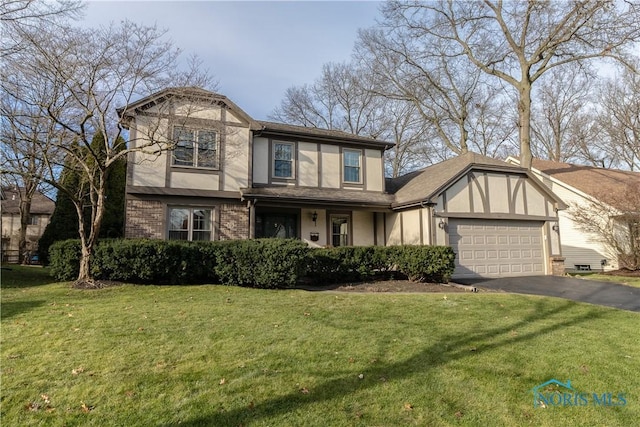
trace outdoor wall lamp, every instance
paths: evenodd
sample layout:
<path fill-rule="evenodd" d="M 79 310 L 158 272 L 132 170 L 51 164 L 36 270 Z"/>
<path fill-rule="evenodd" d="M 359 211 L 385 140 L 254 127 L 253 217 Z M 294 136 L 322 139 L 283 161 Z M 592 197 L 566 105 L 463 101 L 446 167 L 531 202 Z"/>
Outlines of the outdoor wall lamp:
<path fill-rule="evenodd" d="M 438 224 L 438 226 L 440 229 L 444 229 L 446 225 L 446 222 L 442 219 L 441 218 Z"/>
<path fill-rule="evenodd" d="M 552 230 L 556 232 L 559 232 L 559 224 L 557 222 L 552 225 Z"/>
<path fill-rule="evenodd" d="M 315 211 L 311 214 L 311 218 L 314 223 L 314 225 L 317 225 L 317 221 L 318 215 L 316 211 Z"/>

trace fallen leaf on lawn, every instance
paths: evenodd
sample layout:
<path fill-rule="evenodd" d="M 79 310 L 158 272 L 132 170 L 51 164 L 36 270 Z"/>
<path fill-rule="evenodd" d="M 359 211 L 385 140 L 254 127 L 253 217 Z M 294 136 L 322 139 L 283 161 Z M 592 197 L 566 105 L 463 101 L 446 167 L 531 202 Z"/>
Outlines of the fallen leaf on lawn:
<path fill-rule="evenodd" d="M 74 375 L 77 375 L 84 372 L 84 368 L 80 367 L 78 368 L 73 369 L 71 373 Z"/>
<path fill-rule="evenodd" d="M 255 404 L 252 400 L 248 405 L 248 408 L 251 410 L 253 410 L 255 406 Z"/>
<path fill-rule="evenodd" d="M 220 385 L 224 385 L 226 383 L 226 379 L 225 378 L 221 378 L 223 379 L 220 379 L 219 383 Z"/>
<path fill-rule="evenodd" d="M 409 403 L 405 403 L 404 405 L 404 409 L 407 410 L 411 410 L 413 409 L 413 405 Z"/>
<path fill-rule="evenodd" d="M 510 335 L 515 337 L 516 336 L 518 335 L 517 331 L 513 330 L 510 332 Z"/>
<path fill-rule="evenodd" d="M 68 313 L 68 317 L 73 317 L 73 314 L 72 313 Z"/>
<path fill-rule="evenodd" d="M 51 413 L 55 411 L 55 408 L 48 405 L 47 406 L 45 409 L 45 410 L 47 413 Z"/>
<path fill-rule="evenodd" d="M 26 406 L 25 404 L 25 409 L 31 411 L 35 411 L 39 410 L 41 406 L 39 403 L 35 402 L 29 402 Z"/>
<path fill-rule="evenodd" d="M 141 331 L 145 330 L 143 329 L 145 328 L 140 327 L 136 330 Z"/>
<path fill-rule="evenodd" d="M 50 401 L 49 396 L 45 394 L 41 394 L 41 397 L 44 402 L 48 404 L 49 402 L 50 404 Z"/>
<path fill-rule="evenodd" d="M 464 414 L 460 411 L 457 411 L 455 414 L 456 418 L 461 418 L 463 415 Z"/>
<path fill-rule="evenodd" d="M 83 402 L 81 402 L 81 408 L 83 412 L 87 413 L 91 411 L 95 408 L 95 406 L 91 406 L 87 405 Z"/>
<path fill-rule="evenodd" d="M 304 315 L 305 316 L 309 316 L 312 315 L 308 312 L 305 312 Z"/>
<path fill-rule="evenodd" d="M 583 373 L 588 373 L 589 371 L 588 366 L 587 366 L 583 364 L 580 368 Z"/>
<path fill-rule="evenodd" d="M 305 387 L 303 387 L 300 389 L 300 393 L 305 394 L 309 394 L 309 390 Z"/>
<path fill-rule="evenodd" d="M 125 392 L 125 395 L 128 397 L 132 397 L 136 394 L 131 390 L 129 390 Z"/>
<path fill-rule="evenodd" d="M 447 300 L 448 299 L 446 295 L 443 297 L 443 300 Z"/>
<path fill-rule="evenodd" d="M 349 363 L 354 363 L 355 359 L 352 357 L 349 358 Z"/>
<path fill-rule="evenodd" d="M 358 377 L 359 379 L 363 379 L 364 377 L 364 375 L 363 374 L 359 374 Z"/>
<path fill-rule="evenodd" d="M 470 351 L 474 352 L 477 351 L 477 347 L 472 347 L 471 346 Z"/>
<path fill-rule="evenodd" d="M 385 377 L 380 377 L 380 381 L 382 382 L 386 382 L 387 380 L 387 378 Z"/>

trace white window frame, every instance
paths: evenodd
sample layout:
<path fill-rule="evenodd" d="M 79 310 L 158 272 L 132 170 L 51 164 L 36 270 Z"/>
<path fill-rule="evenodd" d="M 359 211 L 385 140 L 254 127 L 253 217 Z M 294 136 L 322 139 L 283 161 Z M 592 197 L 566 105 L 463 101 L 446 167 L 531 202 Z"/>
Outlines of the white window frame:
<path fill-rule="evenodd" d="M 167 213 L 167 240 L 194 241 L 194 233 L 203 232 L 209 232 L 209 239 L 197 239 L 197 241 L 210 241 L 214 240 L 214 213 L 215 211 L 213 207 L 200 207 L 178 206 L 169 206 Z M 195 215 L 196 211 L 209 211 L 208 229 L 194 229 Z M 180 211 L 178 210 L 187 211 L 187 223 L 185 228 L 173 228 L 172 211 Z M 171 232 L 186 232 L 187 239 L 179 238 L 171 238 Z"/>
<path fill-rule="evenodd" d="M 220 140 L 218 131 L 211 129 L 198 129 L 181 126 L 174 126 L 173 131 L 173 137 L 176 145 L 172 152 L 172 159 L 171 163 L 174 167 L 197 168 L 202 169 L 219 170 L 219 162 Z M 190 132 L 192 136 L 191 142 L 193 153 L 191 163 L 186 165 L 187 161 L 178 159 L 175 154 L 177 149 L 179 149 L 177 133 L 181 131 L 186 132 Z M 214 135 L 213 148 L 214 153 L 213 160 L 213 165 L 209 165 L 203 166 L 204 161 L 200 160 L 200 152 L 202 143 L 200 140 L 200 136 L 208 133 L 212 133 Z"/>
<path fill-rule="evenodd" d="M 295 179 L 295 143 L 292 142 L 274 141 L 272 143 L 272 153 L 273 151 L 272 160 L 272 177 L 278 179 Z M 276 161 L 280 161 L 289 162 L 291 167 L 291 174 L 288 176 L 280 176 L 276 175 Z M 291 158 L 287 160 L 288 159 L 276 159 L 276 149 L 277 145 L 285 145 L 290 147 Z"/>
<path fill-rule="evenodd" d="M 342 158 L 342 182 L 349 184 L 363 184 L 363 169 L 362 165 L 363 161 L 363 155 L 362 150 L 352 149 L 343 149 Z M 347 175 L 346 171 L 349 166 L 349 168 L 358 167 L 358 181 L 347 180 Z M 351 154 L 357 154 L 358 158 L 358 166 L 347 165 L 346 157 L 348 153 Z"/>

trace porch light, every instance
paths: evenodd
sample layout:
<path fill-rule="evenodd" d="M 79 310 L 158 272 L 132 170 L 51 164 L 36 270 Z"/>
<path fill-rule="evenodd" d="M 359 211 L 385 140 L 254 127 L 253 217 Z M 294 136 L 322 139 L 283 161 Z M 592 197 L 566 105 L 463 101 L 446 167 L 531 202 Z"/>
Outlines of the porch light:
<path fill-rule="evenodd" d="M 311 214 L 311 218 L 314 223 L 314 225 L 317 225 L 317 221 L 318 215 L 316 211 L 315 211 Z"/>
<path fill-rule="evenodd" d="M 438 226 L 440 229 L 444 229 L 446 225 L 446 222 L 441 218 L 438 224 Z"/>
<path fill-rule="evenodd" d="M 552 226 L 552 230 L 556 232 L 559 232 L 559 225 L 556 221 Z"/>

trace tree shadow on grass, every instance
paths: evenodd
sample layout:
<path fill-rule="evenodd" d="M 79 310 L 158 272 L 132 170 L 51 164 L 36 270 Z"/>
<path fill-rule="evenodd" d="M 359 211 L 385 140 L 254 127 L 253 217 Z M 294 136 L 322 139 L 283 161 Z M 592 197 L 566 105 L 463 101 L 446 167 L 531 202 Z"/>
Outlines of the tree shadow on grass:
<path fill-rule="evenodd" d="M 0 275 L 0 282 L 2 289 L 21 288 L 27 288 L 40 286 L 58 282 L 49 273 L 49 269 L 35 266 L 30 266 L 10 265 L 8 266 L 3 266 Z"/>
<path fill-rule="evenodd" d="M 602 310 L 592 309 L 583 314 L 567 319 L 566 311 L 578 304 L 569 301 L 552 309 L 545 308 L 546 300 L 539 300 L 534 313 L 517 322 L 505 326 L 486 329 L 479 328 L 468 332 L 445 335 L 437 342 L 403 361 L 389 364 L 380 363 L 362 371 L 365 379 L 375 379 L 384 377 L 389 381 L 395 381 L 438 368 L 452 361 L 469 358 L 488 350 L 493 350 L 516 343 L 526 342 L 540 336 L 560 329 L 596 319 L 602 316 Z M 230 426 L 245 425 L 298 410 L 309 404 L 331 400 L 341 396 L 345 396 L 380 384 L 375 381 L 358 381 L 353 379 L 353 372 L 338 378 L 329 380 L 314 387 L 309 394 L 294 392 L 254 404 L 251 409 L 243 407 L 204 415 L 198 418 L 179 422 L 184 426 Z M 552 320 L 554 316 L 561 313 L 565 319 L 542 324 L 533 331 L 514 336 L 511 332 L 516 329 L 530 325 L 541 320 Z M 489 343 L 483 343 L 487 340 L 494 340 Z"/>
<path fill-rule="evenodd" d="M 22 301 L 2 302 L 0 310 L 0 319 L 4 321 L 5 320 L 15 316 L 24 312 L 27 312 L 31 310 L 41 306 L 45 304 L 45 300 L 37 300 L 33 301 Z"/>

